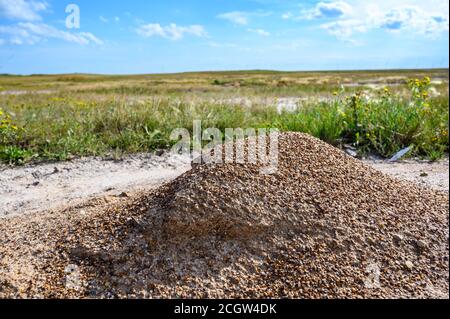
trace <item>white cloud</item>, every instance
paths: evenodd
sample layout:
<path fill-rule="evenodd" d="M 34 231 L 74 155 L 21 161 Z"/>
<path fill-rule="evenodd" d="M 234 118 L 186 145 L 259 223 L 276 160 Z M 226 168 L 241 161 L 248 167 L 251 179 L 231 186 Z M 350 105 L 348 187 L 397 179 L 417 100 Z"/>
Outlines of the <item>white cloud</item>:
<path fill-rule="evenodd" d="M 94 43 L 98 45 L 103 45 L 103 41 L 98 38 L 91 33 L 89 32 L 82 32 L 78 34 L 80 36 L 86 40 L 88 40 L 90 44 L 90 42 Z"/>
<path fill-rule="evenodd" d="M 432 13 L 425 11 L 418 7 L 412 6 L 404 6 L 390 10 L 376 22 L 379 27 L 395 32 L 405 29 L 430 37 L 436 37 L 443 32 L 448 32 L 449 28 L 449 18 L 448 13 Z"/>
<path fill-rule="evenodd" d="M 226 43 L 212 42 L 208 42 L 208 46 L 215 48 L 236 48 L 239 46 L 233 43 Z"/>
<path fill-rule="evenodd" d="M 293 16 L 294 15 L 290 12 L 287 12 L 281 15 L 282 19 L 287 20 L 292 18 Z"/>
<path fill-rule="evenodd" d="M 342 40 L 353 42 L 352 36 L 374 30 L 384 30 L 393 33 L 397 33 L 406 32 L 432 38 L 436 38 L 449 30 L 449 19 L 448 2 L 445 0 L 428 0 L 428 4 L 417 0 L 399 0 L 395 2 L 384 0 L 377 1 L 376 3 L 359 0 L 346 0 L 349 2 L 321 2 L 312 9 L 302 11 L 302 15 L 298 19 L 327 19 L 331 21 L 322 24 L 319 26 L 330 34 Z"/>
<path fill-rule="evenodd" d="M 249 24 L 251 19 L 255 18 L 259 18 L 266 17 L 272 15 L 272 12 L 268 11 L 258 10 L 250 12 L 236 11 L 228 12 L 217 15 L 216 17 L 220 19 L 229 21 L 235 25 L 242 26 L 248 25 Z"/>
<path fill-rule="evenodd" d="M 117 22 L 121 21 L 120 20 L 120 18 L 116 16 L 115 18 L 114 16 L 114 20 Z"/>
<path fill-rule="evenodd" d="M 0 24 L 0 34 L 4 36 L 9 36 L 7 42 L 18 45 L 27 43 L 28 44 L 33 44 L 37 42 L 39 42 L 40 38 L 38 36 L 34 35 L 25 29 L 19 26 L 1 26 Z"/>
<path fill-rule="evenodd" d="M 10 40 L 10 43 L 16 45 L 20 45 L 24 44 L 24 41 L 20 38 L 16 37 L 12 37 Z M 36 42 L 32 42 L 32 40 L 30 39 L 26 42 L 29 44 L 33 44 Z"/>
<path fill-rule="evenodd" d="M 346 2 L 340 1 L 334 2 L 319 2 L 313 9 L 309 10 L 304 10 L 301 15 L 306 19 L 330 19 L 342 17 L 348 15 L 352 13 L 352 6 Z"/>
<path fill-rule="evenodd" d="M 74 43 L 85 45 L 92 43 L 101 45 L 103 42 L 92 34 L 88 32 L 74 33 L 60 30 L 52 26 L 42 23 L 21 22 L 16 25 L 10 26 L 0 26 L 0 34 L 9 35 L 9 43 L 18 45 L 25 44 L 33 44 L 48 39 L 58 39 Z"/>
<path fill-rule="evenodd" d="M 101 22 L 106 23 L 108 22 L 108 19 L 102 16 L 100 16 L 99 19 Z"/>
<path fill-rule="evenodd" d="M 3 43 L 8 43 L 18 45 L 28 44 L 31 45 L 49 39 L 57 39 L 69 42 L 85 45 L 92 43 L 99 44 L 99 45 L 104 43 L 91 33 L 87 32 L 76 33 L 62 30 L 42 22 L 42 18 L 39 13 L 48 10 L 49 6 L 47 2 L 42 0 L 0 0 L 0 17 L 4 17 L 8 19 L 21 21 L 16 24 L 10 25 L 0 25 L 0 33 L 3 37 Z"/>
<path fill-rule="evenodd" d="M 250 32 L 255 33 L 261 36 L 270 36 L 270 33 L 262 29 L 246 29 Z"/>
<path fill-rule="evenodd" d="M 155 24 L 145 24 L 136 29 L 137 33 L 144 37 L 160 36 L 161 37 L 173 40 L 178 40 L 184 37 L 185 34 L 200 37 L 206 37 L 207 34 L 203 26 L 199 25 L 182 26 L 178 26 L 173 23 L 167 26 L 162 26 L 157 23 Z"/>
<path fill-rule="evenodd" d="M 237 11 L 232 11 L 234 12 L 230 12 L 219 14 L 217 17 L 221 19 L 227 20 L 237 25 L 247 25 L 248 23 L 249 18 L 248 17 L 248 13 Z"/>
<path fill-rule="evenodd" d="M 246 52 L 250 52 L 253 50 L 251 49 L 234 43 L 218 42 L 210 41 L 212 42 L 208 42 L 207 45 L 212 48 L 226 50 L 224 49 L 228 49 L 237 52 L 235 51 Z"/>
<path fill-rule="evenodd" d="M 27 0 L 0 0 L 0 16 L 9 19 L 24 21 L 39 21 L 42 19 L 39 12 L 47 10 L 48 6 L 47 2 L 43 1 Z"/>
<path fill-rule="evenodd" d="M 341 20 L 320 25 L 324 29 L 329 33 L 341 39 L 347 39 L 351 37 L 355 33 L 362 33 L 367 31 L 367 27 L 365 23 L 359 20 L 351 19 L 346 20 Z"/>

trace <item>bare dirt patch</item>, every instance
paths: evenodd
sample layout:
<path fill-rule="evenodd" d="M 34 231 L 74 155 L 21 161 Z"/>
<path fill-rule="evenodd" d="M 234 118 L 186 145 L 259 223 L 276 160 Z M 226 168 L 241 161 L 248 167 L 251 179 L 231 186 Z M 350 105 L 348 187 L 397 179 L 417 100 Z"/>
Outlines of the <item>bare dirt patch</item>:
<path fill-rule="evenodd" d="M 127 157 L 119 160 L 96 158 L 83 158 L 67 162 L 42 164 L 16 168 L 0 167 L 0 218 L 2 217 L 47 210 L 62 206 L 72 206 L 99 196 L 118 196 L 124 192 L 134 191 L 138 189 L 150 189 L 178 176 L 190 168 L 190 159 L 166 154 L 159 156 L 148 154 L 140 154 Z"/>
<path fill-rule="evenodd" d="M 449 160 L 448 157 L 445 159 L 437 161 L 408 160 L 392 163 L 384 161 L 366 161 L 367 164 L 382 172 L 397 178 L 410 181 L 422 186 L 444 191 L 449 191 Z"/>

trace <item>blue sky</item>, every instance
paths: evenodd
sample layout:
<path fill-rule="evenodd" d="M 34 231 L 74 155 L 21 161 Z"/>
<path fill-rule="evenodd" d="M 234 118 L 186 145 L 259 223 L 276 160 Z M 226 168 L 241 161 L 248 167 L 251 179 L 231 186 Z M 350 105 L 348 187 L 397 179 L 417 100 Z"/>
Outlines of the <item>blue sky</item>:
<path fill-rule="evenodd" d="M 0 73 L 34 74 L 39 73 L 100 73 L 117 74 L 175 72 L 206 70 L 261 69 L 292 70 L 326 70 L 448 67 L 449 55 L 449 6 L 447 0 L 383 0 L 373 1 L 355 0 L 335 1 L 249 0 L 200 0 L 130 1 L 46 0 L 0 0 Z M 74 22 L 66 9 L 69 4 L 75 4 L 80 10 L 80 28 L 69 28 L 65 19 Z"/>

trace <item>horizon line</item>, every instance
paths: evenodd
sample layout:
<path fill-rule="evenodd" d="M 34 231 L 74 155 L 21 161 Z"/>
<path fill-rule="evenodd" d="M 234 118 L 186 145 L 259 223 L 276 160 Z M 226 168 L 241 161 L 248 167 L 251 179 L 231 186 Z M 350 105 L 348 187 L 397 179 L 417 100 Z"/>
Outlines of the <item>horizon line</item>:
<path fill-rule="evenodd" d="M 449 71 L 449 66 L 445 67 L 415 68 L 388 68 L 382 69 L 378 68 L 358 69 L 316 69 L 294 70 L 259 69 L 240 69 L 218 70 L 198 70 L 174 72 L 136 73 L 92 73 L 82 72 L 60 73 L 0 73 L 0 76 L 55 76 L 74 75 L 97 76 L 134 76 L 157 75 L 168 75 L 189 74 L 228 73 L 235 73 L 244 72 L 253 73 L 258 72 L 265 73 L 263 72 L 272 73 L 322 73 L 333 72 L 338 73 L 355 72 L 400 71 L 436 71 L 440 70 L 445 71 L 445 70 Z"/>

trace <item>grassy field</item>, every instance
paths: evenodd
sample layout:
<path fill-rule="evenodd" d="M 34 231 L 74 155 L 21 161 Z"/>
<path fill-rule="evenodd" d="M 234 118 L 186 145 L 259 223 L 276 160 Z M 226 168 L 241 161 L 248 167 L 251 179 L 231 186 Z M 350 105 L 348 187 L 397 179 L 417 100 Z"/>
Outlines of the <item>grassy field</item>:
<path fill-rule="evenodd" d="M 374 153 L 387 158 L 406 146 L 415 146 L 410 155 L 436 159 L 448 152 L 448 69 L 434 70 L 407 70 L 340 72 L 285 72 L 263 71 L 217 72 L 123 76 L 111 76 L 76 74 L 66 75 L 0 76 L 0 161 L 11 164 L 22 164 L 29 161 L 48 160 L 64 160 L 77 156 L 108 154 L 118 156 L 124 153 L 144 152 L 171 147 L 169 136 L 174 128 L 183 127 L 191 129 L 193 120 L 202 120 L 203 127 L 231 128 L 244 127 L 274 127 L 284 131 L 300 131 L 309 133 L 337 146 L 350 143 L 362 154 Z"/>

